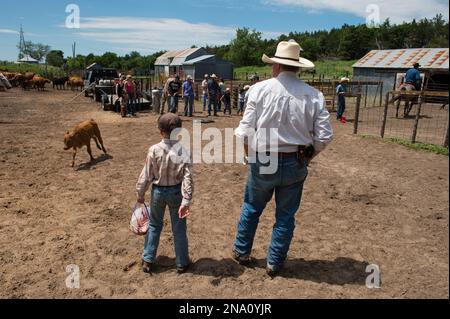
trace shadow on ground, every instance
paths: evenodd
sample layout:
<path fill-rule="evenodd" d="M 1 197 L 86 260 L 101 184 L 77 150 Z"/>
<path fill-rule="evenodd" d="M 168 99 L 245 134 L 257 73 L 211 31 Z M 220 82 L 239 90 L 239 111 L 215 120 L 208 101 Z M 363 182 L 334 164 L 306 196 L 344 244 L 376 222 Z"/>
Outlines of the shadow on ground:
<path fill-rule="evenodd" d="M 320 283 L 326 283 L 332 285 L 345 285 L 349 284 L 356 285 L 365 285 L 368 274 L 365 269 L 369 264 L 365 262 L 358 261 L 351 258 L 344 257 L 340 257 L 332 261 L 326 260 L 317 260 L 291 259 L 286 262 L 284 269 L 280 272 L 279 277 L 285 278 L 289 278 Z M 187 272 L 195 275 L 210 276 L 215 278 L 218 285 L 223 278 L 231 277 L 236 278 L 240 276 L 245 272 L 246 268 L 254 269 L 259 268 L 266 269 L 266 259 L 252 259 L 250 265 L 246 267 L 238 264 L 230 258 L 219 260 L 208 258 L 203 258 L 196 261 L 192 264 Z M 175 270 L 175 258 L 160 256 L 157 260 L 153 273 L 157 274 Z"/>
<path fill-rule="evenodd" d="M 112 158 L 114 157 L 108 154 L 103 154 L 98 157 L 94 159 L 94 161 L 89 162 L 80 164 L 76 170 L 77 171 L 86 171 L 91 169 L 97 165 L 108 160 L 114 159 Z"/>

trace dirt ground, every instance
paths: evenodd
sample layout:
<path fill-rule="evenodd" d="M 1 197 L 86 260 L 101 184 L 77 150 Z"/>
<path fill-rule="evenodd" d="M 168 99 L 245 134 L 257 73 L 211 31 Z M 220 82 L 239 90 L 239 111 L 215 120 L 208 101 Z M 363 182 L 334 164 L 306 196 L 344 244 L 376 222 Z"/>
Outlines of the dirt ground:
<path fill-rule="evenodd" d="M 14 89 L 0 95 L 0 298 L 343 298 L 449 298 L 448 202 L 449 188 L 448 157 L 409 149 L 398 145 L 352 135 L 351 124 L 343 125 L 333 120 L 336 140 L 311 166 L 287 264 L 281 276 L 271 279 L 265 274 L 265 258 L 274 219 L 274 202 L 270 203 L 262 217 L 255 241 L 252 268 L 245 268 L 234 263 L 230 257 L 246 179 L 246 167 L 236 164 L 195 165 L 195 188 L 193 212 L 188 222 L 190 249 L 193 265 L 187 274 L 179 275 L 175 272 L 171 232 L 167 217 L 159 251 L 158 267 L 152 276 L 141 272 L 140 267 L 143 239 L 132 234 L 128 226 L 135 195 L 134 187 L 150 145 L 160 140 L 156 127 L 156 116 L 144 112 L 137 118 L 122 119 L 114 113 L 102 111 L 92 100 L 82 97 L 68 104 L 74 93 L 69 91 L 26 92 Z M 85 149 L 79 152 L 75 169 L 70 167 L 71 151 L 63 151 L 63 134 L 77 123 L 92 117 L 98 122 L 110 157 L 101 156 L 101 152 L 94 148 L 94 156 L 99 158 L 91 166 Z M 368 289 L 365 284 L 368 264 L 377 264 L 381 271 L 381 289 Z M 66 284 L 66 265 L 78 264 L 81 276 L 80 289 L 67 289 Z M 238 125 L 239 117 L 220 117 L 204 127 L 232 128 Z M 185 127 L 192 128 L 192 121 L 185 120 Z"/>

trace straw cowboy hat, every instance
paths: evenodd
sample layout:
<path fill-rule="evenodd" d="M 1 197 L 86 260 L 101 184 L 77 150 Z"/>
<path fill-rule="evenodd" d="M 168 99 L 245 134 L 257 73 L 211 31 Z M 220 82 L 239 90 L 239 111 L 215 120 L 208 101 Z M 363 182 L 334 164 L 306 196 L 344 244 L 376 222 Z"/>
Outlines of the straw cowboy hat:
<path fill-rule="evenodd" d="M 214 79 L 218 77 L 214 74 L 213 75 L 212 73 L 211 78 L 215 78 Z"/>
<path fill-rule="evenodd" d="M 276 57 L 270 58 L 264 54 L 262 58 L 262 61 L 268 64 L 279 64 L 297 67 L 304 69 L 310 69 L 315 67 L 314 63 L 300 56 L 301 48 L 299 44 L 292 40 L 288 42 L 286 41 L 279 42 L 275 56 Z"/>
<path fill-rule="evenodd" d="M 346 77 L 342 77 L 344 78 L 341 78 L 340 83 L 347 82 L 351 81 L 350 80 L 350 79 Z"/>

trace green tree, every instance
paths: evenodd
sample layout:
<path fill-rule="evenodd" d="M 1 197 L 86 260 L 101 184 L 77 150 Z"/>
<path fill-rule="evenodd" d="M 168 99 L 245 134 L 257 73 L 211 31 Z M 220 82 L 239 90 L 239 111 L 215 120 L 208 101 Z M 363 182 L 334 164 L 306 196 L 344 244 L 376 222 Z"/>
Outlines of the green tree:
<path fill-rule="evenodd" d="M 247 28 L 237 29 L 236 34 L 236 38 L 231 41 L 229 51 L 226 57 L 237 66 L 258 65 L 263 64 L 261 60 L 262 51 L 261 44 L 262 44 L 261 37 L 261 33 L 255 30 L 251 31 Z"/>
<path fill-rule="evenodd" d="M 62 67 L 64 65 L 65 61 L 64 56 L 64 52 L 60 50 L 52 50 L 47 54 L 46 59 L 47 63 L 52 66 L 58 67 Z"/>

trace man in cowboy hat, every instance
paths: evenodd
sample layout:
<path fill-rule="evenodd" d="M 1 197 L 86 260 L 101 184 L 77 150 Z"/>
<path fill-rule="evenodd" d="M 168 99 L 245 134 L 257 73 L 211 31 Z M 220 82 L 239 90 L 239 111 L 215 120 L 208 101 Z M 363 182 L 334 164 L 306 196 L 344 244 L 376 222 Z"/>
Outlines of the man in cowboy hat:
<path fill-rule="evenodd" d="M 218 106 L 218 97 L 220 88 L 217 82 L 217 76 L 213 73 L 208 81 L 208 101 L 209 99 L 208 108 L 208 115 L 211 116 L 211 112 L 213 111 L 214 112 L 214 116 L 217 116 Z"/>
<path fill-rule="evenodd" d="M 237 137 L 244 139 L 246 154 L 251 150 L 254 158 L 246 157 L 247 162 L 251 162 L 244 200 L 232 257 L 241 264 L 245 265 L 249 262 L 254 238 L 260 216 L 275 192 L 276 210 L 276 222 L 273 229 L 272 240 L 269 248 L 267 262 L 267 273 L 271 276 L 277 275 L 282 268 L 287 256 L 295 228 L 295 216 L 300 206 L 304 183 L 308 174 L 307 164 L 331 142 L 333 135 L 328 112 L 325 106 L 325 100 L 322 93 L 298 79 L 297 74 L 301 69 L 313 68 L 314 64 L 300 56 L 300 45 L 294 41 L 279 43 L 275 57 L 263 56 L 263 61 L 273 66 L 273 78 L 253 85 L 250 90 L 244 117 L 235 133 Z M 267 172 L 267 156 L 276 163 L 276 172 Z M 266 139 L 268 130 L 274 131 L 276 135 Z"/>
<path fill-rule="evenodd" d="M 193 117 L 194 105 L 194 97 L 195 99 L 194 88 L 193 80 L 192 76 L 188 75 L 185 82 L 183 83 L 182 88 L 182 95 L 185 103 L 184 114 L 186 116 Z"/>
<path fill-rule="evenodd" d="M 416 62 L 411 69 L 408 70 L 405 75 L 405 83 L 413 85 L 416 90 L 420 91 L 422 86 L 422 78 L 419 70 L 420 66 L 420 64 Z"/>
<path fill-rule="evenodd" d="M 204 79 L 202 82 L 202 89 L 203 97 L 202 95 L 203 101 L 203 112 L 207 111 L 206 110 L 206 104 L 208 97 L 208 85 L 209 75 L 207 74 L 204 75 Z"/>
<path fill-rule="evenodd" d="M 346 96 L 347 90 L 347 85 L 350 79 L 346 77 L 342 77 L 339 84 L 336 88 L 336 92 L 338 100 L 337 120 L 344 124 L 346 123 L 346 119 L 344 116 L 346 105 L 345 94 Z"/>

